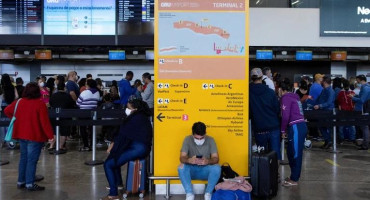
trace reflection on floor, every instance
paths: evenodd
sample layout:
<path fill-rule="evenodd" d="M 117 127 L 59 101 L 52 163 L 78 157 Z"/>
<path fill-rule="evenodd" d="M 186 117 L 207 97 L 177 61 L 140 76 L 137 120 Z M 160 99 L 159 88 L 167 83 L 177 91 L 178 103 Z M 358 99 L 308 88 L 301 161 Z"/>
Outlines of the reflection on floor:
<path fill-rule="evenodd" d="M 84 164 L 85 161 L 91 158 L 91 152 L 78 152 L 77 142 L 70 142 L 68 145 L 69 149 L 68 153 L 59 156 L 51 155 L 45 150 L 41 154 L 38 166 L 37 173 L 45 176 L 45 180 L 39 183 L 43 186 L 46 186 L 46 190 L 39 192 L 28 192 L 24 190 L 18 190 L 16 187 L 18 163 L 19 159 L 19 150 L 9 150 L 2 148 L 0 154 L 0 160 L 9 160 L 11 164 L 5 165 L 0 167 L 0 200 L 97 200 L 107 194 L 106 188 L 107 183 L 102 165 L 92 167 Z M 284 188 L 280 186 L 276 199 L 287 200 L 321 200 L 334 199 L 339 200 L 370 199 L 370 153 L 367 151 L 357 151 L 354 145 L 349 143 L 339 146 L 339 149 L 344 153 L 334 154 L 323 151 L 317 147 L 322 143 L 314 143 L 314 147 L 310 150 L 305 151 L 302 175 L 300 185 L 294 188 Z M 280 172 L 282 178 L 289 176 L 289 166 L 280 166 Z M 105 159 L 106 155 L 104 147 L 97 151 L 97 159 Z M 157 196 L 153 195 L 148 195 L 143 199 L 164 199 L 163 196 Z M 174 200 L 185 199 L 184 195 L 176 195 L 170 198 Z M 196 199 L 203 199 L 203 196 L 197 196 Z M 128 199 L 140 199 L 137 197 L 132 197 Z"/>

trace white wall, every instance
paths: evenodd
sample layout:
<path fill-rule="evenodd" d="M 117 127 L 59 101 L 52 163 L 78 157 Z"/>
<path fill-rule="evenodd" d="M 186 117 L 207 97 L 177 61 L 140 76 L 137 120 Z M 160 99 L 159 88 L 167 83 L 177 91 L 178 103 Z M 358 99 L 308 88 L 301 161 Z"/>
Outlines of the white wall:
<path fill-rule="evenodd" d="M 86 77 L 86 74 L 92 74 L 94 79 L 96 78 L 100 78 L 104 81 L 121 80 L 129 70 L 134 72 L 134 76 L 133 81 L 136 79 L 141 79 L 143 73 L 147 72 L 154 73 L 154 69 L 153 62 L 135 62 L 125 63 L 103 62 L 49 62 L 41 64 L 41 74 L 66 74 L 70 71 L 76 71 L 80 77 Z M 98 74 L 123 74 L 123 76 L 98 76 Z"/>
<path fill-rule="evenodd" d="M 370 37 L 320 37 L 320 12 L 318 8 L 306 9 L 302 8 L 298 9 L 286 8 L 250 8 L 250 46 L 286 46 L 333 47 L 370 47 Z"/>
<path fill-rule="evenodd" d="M 26 83 L 30 82 L 30 68 L 29 64 L 0 64 L 0 74 L 5 74 L 5 73 L 9 74 L 9 75 L 14 77 L 14 79 L 18 77 L 22 77 L 23 81 Z M 15 72 L 18 72 L 18 75 L 16 76 L 15 77 Z"/>
<path fill-rule="evenodd" d="M 337 75 L 341 75 L 345 78 L 347 78 L 347 67 L 345 62 L 332 62 L 331 65 L 331 72 L 332 76 L 333 74 Z"/>
<path fill-rule="evenodd" d="M 365 75 L 370 74 L 370 64 L 360 64 L 357 68 L 356 76 L 357 75 L 365 74 L 363 75 L 367 76 Z M 369 79 L 366 81 L 370 81 L 370 80 L 369 76 L 367 79 Z"/>

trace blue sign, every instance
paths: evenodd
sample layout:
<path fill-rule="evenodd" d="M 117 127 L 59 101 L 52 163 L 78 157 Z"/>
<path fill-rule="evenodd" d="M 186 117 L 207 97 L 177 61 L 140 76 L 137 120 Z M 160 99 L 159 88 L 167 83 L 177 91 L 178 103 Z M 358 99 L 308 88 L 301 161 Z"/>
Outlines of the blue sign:
<path fill-rule="evenodd" d="M 296 58 L 297 62 L 299 60 L 307 61 L 308 60 L 312 60 L 312 51 L 297 51 L 296 54 Z"/>
<path fill-rule="evenodd" d="M 273 51 L 271 50 L 257 50 L 256 53 L 256 59 L 259 60 L 272 60 L 273 56 Z"/>
<path fill-rule="evenodd" d="M 113 50 L 109 51 L 109 60 L 124 60 L 126 59 L 125 52 L 126 51 L 120 50 Z"/>

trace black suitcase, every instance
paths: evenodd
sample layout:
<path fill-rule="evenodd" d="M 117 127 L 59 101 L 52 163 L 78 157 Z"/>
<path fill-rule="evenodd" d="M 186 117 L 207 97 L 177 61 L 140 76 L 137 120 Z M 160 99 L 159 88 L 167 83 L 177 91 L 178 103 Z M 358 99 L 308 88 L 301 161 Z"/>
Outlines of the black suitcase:
<path fill-rule="evenodd" d="M 251 172 L 251 182 L 253 189 L 253 195 L 260 198 L 271 198 L 277 195 L 278 185 L 278 167 L 277 152 L 272 151 L 268 153 L 255 153 L 252 155 Z"/>

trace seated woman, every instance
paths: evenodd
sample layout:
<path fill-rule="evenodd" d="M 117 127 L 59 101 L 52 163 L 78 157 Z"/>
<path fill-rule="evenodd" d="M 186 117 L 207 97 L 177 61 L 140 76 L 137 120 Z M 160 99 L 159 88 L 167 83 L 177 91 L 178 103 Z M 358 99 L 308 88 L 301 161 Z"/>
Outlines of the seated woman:
<path fill-rule="evenodd" d="M 107 179 L 109 183 L 110 191 L 108 196 L 101 199 L 103 200 L 112 200 L 119 199 L 118 192 L 118 186 L 122 185 L 121 166 L 130 161 L 147 157 L 151 151 L 152 139 L 153 136 L 151 123 L 149 119 L 151 113 L 147 104 L 141 100 L 135 99 L 128 101 L 126 110 L 125 110 L 127 117 L 122 124 L 118 133 L 115 137 L 108 150 L 109 155 L 104 164 L 104 168 Z"/>

